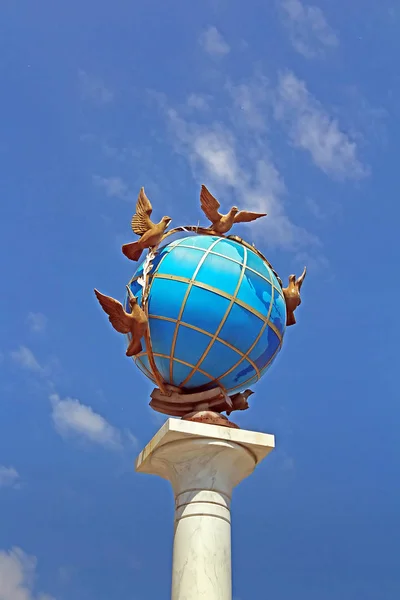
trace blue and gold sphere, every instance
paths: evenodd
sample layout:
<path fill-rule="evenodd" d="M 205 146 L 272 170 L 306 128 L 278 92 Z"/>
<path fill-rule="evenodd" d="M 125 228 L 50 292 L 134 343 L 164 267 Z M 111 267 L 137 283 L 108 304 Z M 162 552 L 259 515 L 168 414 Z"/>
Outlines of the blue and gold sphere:
<path fill-rule="evenodd" d="M 176 240 L 161 248 L 153 262 L 149 283 L 148 311 L 150 336 L 155 363 L 165 383 L 190 391 L 220 386 L 230 394 L 243 390 L 258 381 L 268 369 L 281 348 L 286 322 L 286 307 L 281 287 L 266 261 L 254 252 L 238 242 L 217 236 L 199 235 Z M 143 343 L 143 352 L 135 357 L 136 364 L 148 378 L 155 381 Z M 138 281 L 144 268 L 142 263 L 130 283 L 131 289 L 141 303 L 142 288 Z"/>

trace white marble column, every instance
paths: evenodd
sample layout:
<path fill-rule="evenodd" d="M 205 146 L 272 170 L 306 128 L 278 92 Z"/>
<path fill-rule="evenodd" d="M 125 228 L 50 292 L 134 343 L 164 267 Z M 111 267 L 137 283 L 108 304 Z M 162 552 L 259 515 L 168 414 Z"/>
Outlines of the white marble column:
<path fill-rule="evenodd" d="M 136 471 L 158 475 L 170 481 L 175 495 L 175 517 L 172 584 L 171 600 L 232 600 L 231 552 L 231 526 L 230 503 L 233 488 L 253 472 L 254 468 L 274 447 L 274 436 L 260 433 L 186 421 L 170 418 L 162 427 L 140 454 L 136 462 Z"/>

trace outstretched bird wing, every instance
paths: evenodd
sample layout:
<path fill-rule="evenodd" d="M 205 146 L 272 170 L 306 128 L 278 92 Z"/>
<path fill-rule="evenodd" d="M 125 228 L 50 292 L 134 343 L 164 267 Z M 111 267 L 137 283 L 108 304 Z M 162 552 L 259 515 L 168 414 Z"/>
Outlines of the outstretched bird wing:
<path fill-rule="evenodd" d="M 131 226 L 134 233 L 141 236 L 152 227 L 154 226 L 150 218 L 152 211 L 152 206 L 149 200 L 146 195 L 143 186 L 139 193 L 136 206 L 136 212 L 132 218 L 131 222 Z"/>
<path fill-rule="evenodd" d="M 217 222 L 222 216 L 219 212 L 220 204 L 218 201 L 209 191 L 204 185 L 202 185 L 200 195 L 200 199 L 201 207 L 203 211 L 209 220 L 213 223 Z"/>
<path fill-rule="evenodd" d="M 306 275 L 307 269 L 308 268 L 304 267 L 303 273 L 298 277 L 296 281 L 296 285 L 299 291 L 300 291 L 301 287 Z"/>
<path fill-rule="evenodd" d="M 246 222 L 250 222 L 255 220 L 261 217 L 267 216 L 267 214 L 265 213 L 258 213 L 247 211 L 240 211 L 235 215 L 234 222 L 235 223 Z"/>
<path fill-rule="evenodd" d="M 130 332 L 132 327 L 132 316 L 126 312 L 120 302 L 112 298 L 101 293 L 95 289 L 95 293 L 98 300 L 104 311 L 108 314 L 110 323 L 119 333 L 126 334 Z"/>

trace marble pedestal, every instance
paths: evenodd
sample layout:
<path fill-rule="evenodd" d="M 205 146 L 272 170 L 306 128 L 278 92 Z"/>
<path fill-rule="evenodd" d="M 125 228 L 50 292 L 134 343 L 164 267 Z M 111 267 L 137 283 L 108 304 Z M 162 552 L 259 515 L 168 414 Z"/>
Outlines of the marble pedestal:
<path fill-rule="evenodd" d="M 138 472 L 158 475 L 170 481 L 175 495 L 175 515 L 172 582 L 172 600 L 232 600 L 230 503 L 233 488 L 253 472 L 254 468 L 274 447 L 274 435 L 180 420 L 169 418 L 138 457 L 135 465 Z"/>

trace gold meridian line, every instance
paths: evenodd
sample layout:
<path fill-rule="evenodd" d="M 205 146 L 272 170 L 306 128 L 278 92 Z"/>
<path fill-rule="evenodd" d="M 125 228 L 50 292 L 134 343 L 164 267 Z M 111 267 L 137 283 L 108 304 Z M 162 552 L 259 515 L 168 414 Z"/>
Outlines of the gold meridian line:
<path fill-rule="evenodd" d="M 255 340 L 251 346 L 240 360 L 230 369 L 220 376 L 220 379 L 222 379 L 229 374 L 239 366 L 245 359 L 249 360 L 249 355 L 253 350 L 257 344 L 263 334 L 265 330 L 268 325 L 269 318 L 271 313 L 274 299 L 274 289 L 272 286 L 271 300 L 267 316 L 267 320 L 263 324 Z M 260 378 L 260 373 L 257 369 L 258 381 Z"/>
<path fill-rule="evenodd" d="M 237 283 L 234 293 L 226 310 L 217 328 L 206 348 L 193 369 L 188 375 L 180 384 L 180 386 L 184 386 L 190 379 L 207 356 L 224 325 L 236 300 L 236 297 L 243 279 L 247 261 L 247 250 L 248 249 L 244 248 L 244 253 L 242 266 L 240 276 Z"/>
<path fill-rule="evenodd" d="M 196 281 L 183 277 L 164 274 L 159 274 L 157 273 L 152 277 L 157 278 L 178 281 L 185 283 L 191 283 L 193 286 L 213 292 L 229 300 L 233 299 L 231 295 L 219 289 L 204 283 Z M 254 309 L 250 306 L 244 302 L 237 298 L 235 300 L 236 304 L 237 304 L 244 308 L 264 322 L 266 321 L 266 316 Z M 283 339 L 280 332 L 272 322 L 267 321 L 267 323 L 276 334 L 279 340 Z"/>
<path fill-rule="evenodd" d="M 155 319 L 158 320 L 162 320 L 175 323 L 178 321 L 174 318 L 162 316 L 159 315 L 149 314 L 149 318 Z"/>
<path fill-rule="evenodd" d="M 144 371 L 147 373 L 145 373 L 155 384 L 156 382 L 154 376 L 141 361 L 141 366 Z M 140 355 L 136 355 L 134 358 L 135 365 L 137 362 L 137 360 L 143 356 L 147 356 L 147 354 L 145 353 L 141 353 Z M 141 368 L 139 367 L 138 367 L 139 369 Z"/>
<path fill-rule="evenodd" d="M 158 385 L 162 393 L 165 393 L 164 382 L 163 378 L 159 372 L 156 364 L 154 359 L 154 355 L 152 347 L 149 322 L 144 335 L 146 350 L 147 358 L 148 358 L 150 367 L 150 371 L 145 367 L 144 367 L 147 373 L 148 378 L 151 370 L 153 377 L 150 376 L 150 379 Z M 146 280 L 147 278 L 146 285 L 150 286 L 148 287 L 147 297 L 149 297 L 150 292 L 153 282 L 152 278 L 150 282 L 150 277 L 148 274 Z M 160 265 L 165 258 L 173 248 L 166 252 L 161 258 L 159 263 Z M 146 303 L 145 309 L 144 310 L 148 319 L 148 303 Z M 142 305 L 143 303 L 143 288 L 142 290 Z M 142 273 L 139 277 L 143 276 L 143 271 Z M 131 285 L 131 282 L 128 284 Z"/>
<path fill-rule="evenodd" d="M 164 386 L 164 380 L 158 369 L 154 358 L 152 344 L 150 334 L 150 327 L 148 319 L 148 304 L 146 300 L 146 296 L 144 300 L 144 293 L 149 284 L 148 274 L 144 274 L 144 286 L 143 286 L 141 302 L 142 308 L 147 319 L 147 325 L 145 329 L 144 334 L 145 345 L 149 363 L 150 368 L 154 376 L 156 382 L 162 394 L 166 395 L 167 392 Z"/>
<path fill-rule="evenodd" d="M 172 341 L 169 371 L 170 381 L 173 382 L 173 361 L 179 327 L 181 318 L 183 314 L 186 304 L 188 298 L 193 285 L 194 280 L 198 273 L 201 267 L 204 263 L 210 251 L 220 240 L 220 237 L 211 244 L 207 250 L 205 250 L 193 274 L 191 279 L 185 278 L 181 278 L 188 284 L 186 292 L 181 305 Z M 155 273 L 154 278 L 157 277 Z"/>
<path fill-rule="evenodd" d="M 263 370 L 267 369 L 272 362 L 274 360 L 282 346 L 282 341 L 278 346 L 270 359 L 263 369 Z M 250 381 L 254 378 L 254 374 L 253 376 L 249 378 L 245 381 L 239 385 L 244 387 L 249 381 Z M 233 390 L 240 386 L 232 386 L 234 387 L 227 389 L 228 393 L 232 390 Z"/>
<path fill-rule="evenodd" d="M 209 378 L 211 382 L 216 381 L 217 381 L 213 376 L 206 372 L 200 369 L 197 370 L 208 378 Z M 177 358 L 174 358 L 173 360 L 188 367 L 193 368 L 193 365 L 187 362 Z M 153 356 L 166 359 L 170 359 L 170 356 L 160 353 L 154 353 Z M 143 356 L 147 356 L 147 352 L 142 352 L 136 356 L 139 358 Z"/>
<path fill-rule="evenodd" d="M 260 273 L 248 265 L 246 265 L 246 269 L 252 272 L 272 285 L 279 294 L 283 297 L 283 293 L 281 288 L 276 286 L 273 282 L 273 276 L 270 280 L 264 275 Z M 224 258 L 237 264 L 242 265 L 240 261 L 229 256 L 224 255 L 224 254 L 213 251 L 211 251 L 210 254 L 218 256 Z M 184 244 L 179 244 L 179 247 L 191 249 L 202 249 L 197 247 Z M 267 262 L 265 264 L 271 275 L 272 271 Z M 253 252 L 253 254 L 262 260 L 258 255 Z M 243 246 L 244 249 L 249 250 L 246 246 Z"/>
<path fill-rule="evenodd" d="M 192 325 L 183 321 L 180 321 L 180 326 L 188 328 L 203 334 L 209 337 L 213 337 L 213 334 L 194 325 Z M 241 356 L 246 356 L 243 352 L 236 348 L 231 344 L 221 338 L 217 337 L 216 340 L 217 341 L 228 347 L 234 351 Z M 169 317 L 165 317 L 157 315 L 152 315 L 152 314 L 148 317 L 158 320 L 163 320 L 168 322 L 177 323 L 177 319 Z"/>

